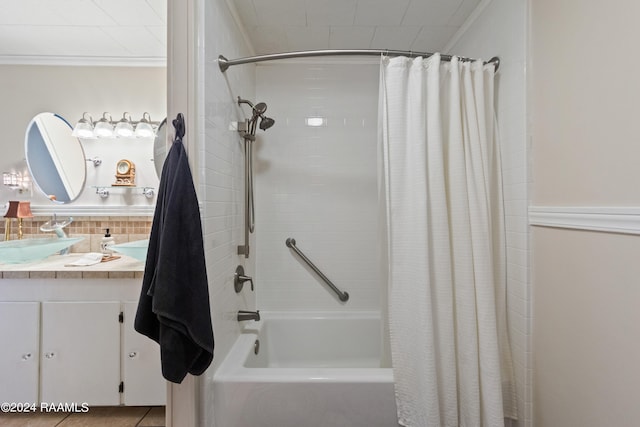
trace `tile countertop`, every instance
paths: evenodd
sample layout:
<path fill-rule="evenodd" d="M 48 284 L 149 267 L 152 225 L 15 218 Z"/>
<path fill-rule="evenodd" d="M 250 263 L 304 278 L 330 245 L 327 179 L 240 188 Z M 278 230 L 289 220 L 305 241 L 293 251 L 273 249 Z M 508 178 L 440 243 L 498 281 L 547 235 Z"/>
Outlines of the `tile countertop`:
<path fill-rule="evenodd" d="M 40 261 L 18 264 L 8 264 L 0 263 L 0 272 L 5 279 L 44 278 L 59 278 L 63 279 L 82 278 L 113 278 L 117 279 L 130 278 L 142 278 L 144 270 L 144 263 L 140 261 L 125 255 L 120 255 L 119 259 L 100 263 L 89 266 L 64 266 L 81 258 L 85 254 L 79 253 L 72 253 L 67 255 L 53 255 Z"/>

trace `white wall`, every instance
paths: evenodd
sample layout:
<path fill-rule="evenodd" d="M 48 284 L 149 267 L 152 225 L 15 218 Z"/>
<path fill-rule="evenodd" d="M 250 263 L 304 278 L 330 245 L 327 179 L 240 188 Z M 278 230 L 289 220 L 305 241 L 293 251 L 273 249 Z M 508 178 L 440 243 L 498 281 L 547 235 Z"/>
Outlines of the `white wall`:
<path fill-rule="evenodd" d="M 501 140 L 507 238 L 508 320 L 517 386 L 520 426 L 532 426 L 531 385 L 532 376 L 531 357 L 531 306 L 528 259 L 528 233 L 527 210 L 528 205 L 527 186 L 526 88 L 525 75 L 527 52 L 526 46 L 527 26 L 527 0 L 490 0 L 482 3 L 475 13 L 475 20 L 468 21 L 466 30 L 452 43 L 448 52 L 459 55 L 487 59 L 498 55 L 501 63 L 497 76 L 497 102 L 496 109 Z"/>
<path fill-rule="evenodd" d="M 379 65 L 375 62 L 336 64 L 311 60 L 300 63 L 265 63 L 257 66 L 257 100 L 268 103 L 266 115 L 275 119 L 275 125 L 266 131 L 259 130 L 255 148 L 257 261 L 258 308 L 265 310 L 380 310 L 380 285 L 378 265 L 377 138 L 377 122 Z M 287 237 L 295 238 L 298 247 L 342 290 L 350 293 L 350 300 L 342 304 L 322 282 L 284 243 Z M 305 117 L 324 117 L 327 123 L 319 128 L 306 126 Z"/>
<path fill-rule="evenodd" d="M 619 216 L 637 224 L 640 217 L 638 118 L 639 85 L 635 76 L 640 60 L 633 50 L 640 35 L 637 18 L 640 13 L 640 3 L 622 0 L 536 0 L 531 2 L 531 51 L 533 67 L 531 81 L 533 181 L 532 201 L 540 211 L 552 212 L 554 207 L 574 208 L 593 207 L 605 212 L 626 206 L 633 214 Z M 631 235 L 603 232 L 535 227 L 532 233 L 533 260 L 532 264 L 534 299 L 534 396 L 536 425 L 542 427 L 569 426 L 594 427 L 609 425 L 634 426 L 640 423 L 638 399 L 640 344 L 638 337 L 640 289 L 640 236 L 637 230 Z M 602 215 L 588 215 L 578 223 L 564 225 L 577 228 L 594 222 Z"/>
<path fill-rule="evenodd" d="M 243 264 L 247 274 L 254 275 L 254 257 L 247 260 L 237 255 L 237 247 L 244 239 L 243 193 L 244 183 L 243 174 L 244 158 L 239 133 L 229 130 L 230 123 L 244 118 L 243 112 L 237 105 L 237 96 L 254 100 L 255 92 L 255 66 L 249 65 L 232 67 L 224 74 L 220 72 L 217 61 L 218 55 L 222 54 L 229 58 L 248 56 L 251 52 L 245 43 L 241 32 L 224 0 L 198 2 L 198 6 L 204 13 L 199 35 L 203 37 L 199 46 L 204 49 L 198 65 L 205 71 L 199 86 L 204 88 L 204 108 L 198 122 L 204 123 L 202 146 L 198 147 L 198 171 L 202 192 L 201 200 L 204 204 L 203 219 L 205 248 L 215 343 L 213 364 L 202 379 L 200 393 L 202 425 L 214 425 L 213 410 L 212 376 L 240 333 L 240 325 L 236 318 L 238 309 L 255 309 L 255 296 L 247 285 L 241 294 L 236 294 L 233 287 L 234 272 L 237 265 Z"/>

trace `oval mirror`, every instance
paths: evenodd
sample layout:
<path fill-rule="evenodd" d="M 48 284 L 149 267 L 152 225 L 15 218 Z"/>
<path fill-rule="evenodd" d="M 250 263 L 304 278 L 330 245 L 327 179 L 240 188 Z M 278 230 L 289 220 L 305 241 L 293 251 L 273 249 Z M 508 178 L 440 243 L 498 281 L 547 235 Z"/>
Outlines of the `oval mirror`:
<path fill-rule="evenodd" d="M 155 168 L 158 178 L 162 177 L 161 176 L 163 165 L 167 155 L 168 150 L 167 145 L 168 145 L 166 131 L 166 127 L 167 119 L 165 118 L 160 124 L 156 132 L 156 135 L 154 143 L 154 162 Z"/>
<path fill-rule="evenodd" d="M 56 114 L 47 112 L 36 115 L 28 125 L 25 138 L 25 151 L 27 164 L 33 181 L 38 189 L 49 199 L 58 203 L 69 203 L 76 199 L 83 189 L 86 177 L 86 165 L 84 152 L 79 140 L 72 136 L 72 127 L 65 119 Z"/>

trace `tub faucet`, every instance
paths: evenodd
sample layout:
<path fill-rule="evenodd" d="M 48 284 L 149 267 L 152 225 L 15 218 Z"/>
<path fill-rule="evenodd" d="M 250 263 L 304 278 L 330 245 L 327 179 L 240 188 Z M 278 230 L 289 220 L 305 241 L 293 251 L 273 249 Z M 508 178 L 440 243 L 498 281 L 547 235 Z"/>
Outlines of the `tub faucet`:
<path fill-rule="evenodd" d="M 253 311 L 249 311 L 239 310 L 237 316 L 237 320 L 240 321 L 252 320 L 256 321 L 260 321 L 260 317 L 259 310 Z"/>

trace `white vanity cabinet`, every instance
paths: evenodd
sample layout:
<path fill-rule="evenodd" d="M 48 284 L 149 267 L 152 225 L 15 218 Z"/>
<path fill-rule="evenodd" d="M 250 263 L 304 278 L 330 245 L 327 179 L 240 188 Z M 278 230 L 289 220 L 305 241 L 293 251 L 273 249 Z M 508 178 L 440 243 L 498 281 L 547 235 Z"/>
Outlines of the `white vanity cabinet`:
<path fill-rule="evenodd" d="M 87 403 L 92 406 L 132 405 L 164 405 L 166 398 L 166 383 L 161 374 L 159 345 L 135 331 L 133 327 L 141 281 L 136 279 L 1 279 L 0 284 L 0 402 Z"/>
<path fill-rule="evenodd" d="M 0 402 L 9 402 L 34 403 L 38 401 L 38 371 L 40 307 L 38 302 L 0 302 L 0 340 L 1 344 L 0 357 Z"/>
<path fill-rule="evenodd" d="M 158 344 L 134 330 L 134 322 L 138 301 L 123 302 L 122 346 L 123 404 L 129 406 L 165 405 L 166 396 L 166 382 L 162 376 L 159 349 Z"/>
<path fill-rule="evenodd" d="M 41 402 L 54 403 L 87 403 L 91 406 L 120 405 L 120 327 L 119 318 L 121 302 L 42 302 L 42 316 L 40 364 L 41 370 L 40 397 Z"/>

